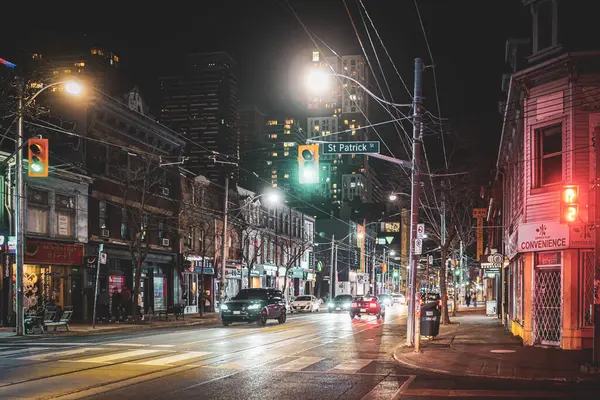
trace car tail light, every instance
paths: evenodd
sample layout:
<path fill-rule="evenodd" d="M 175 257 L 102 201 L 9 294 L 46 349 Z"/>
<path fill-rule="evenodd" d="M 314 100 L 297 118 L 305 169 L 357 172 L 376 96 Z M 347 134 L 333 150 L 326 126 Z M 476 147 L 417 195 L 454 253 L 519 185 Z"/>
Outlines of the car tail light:
<path fill-rule="evenodd" d="M 377 307 L 377 303 L 375 302 L 371 302 L 369 305 L 370 308 L 375 308 Z"/>
<path fill-rule="evenodd" d="M 356 308 L 357 307 L 357 303 L 355 302 L 354 301 L 351 305 L 351 307 Z"/>

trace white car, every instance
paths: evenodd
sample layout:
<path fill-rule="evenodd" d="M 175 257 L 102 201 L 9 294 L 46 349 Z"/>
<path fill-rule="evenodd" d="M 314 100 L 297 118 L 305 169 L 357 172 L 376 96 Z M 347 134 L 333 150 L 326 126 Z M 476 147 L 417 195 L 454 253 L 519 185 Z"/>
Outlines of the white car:
<path fill-rule="evenodd" d="M 297 312 L 310 312 L 319 311 L 320 302 L 315 296 L 309 295 L 303 295 L 297 297 L 291 302 L 290 313 Z"/>
<path fill-rule="evenodd" d="M 393 294 L 392 296 L 394 305 L 395 304 L 405 305 L 407 304 L 406 297 L 402 294 Z"/>

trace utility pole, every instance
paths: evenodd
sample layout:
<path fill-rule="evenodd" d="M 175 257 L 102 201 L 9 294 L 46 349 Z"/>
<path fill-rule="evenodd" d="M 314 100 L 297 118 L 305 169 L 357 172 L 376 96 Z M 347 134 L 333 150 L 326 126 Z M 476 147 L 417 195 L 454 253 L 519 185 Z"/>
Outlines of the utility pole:
<path fill-rule="evenodd" d="M 335 247 L 335 253 L 334 272 L 334 284 L 338 281 L 337 280 L 337 275 L 338 257 L 338 246 L 336 242 Z M 331 286 L 334 288 L 334 285 Z"/>
<path fill-rule="evenodd" d="M 336 254 L 335 243 L 335 236 L 333 233 L 331 241 L 331 249 L 330 270 L 330 301 L 332 301 L 334 297 L 334 262 L 335 264 L 334 257 L 335 252 Z"/>
<path fill-rule="evenodd" d="M 375 247 L 373 250 L 373 257 L 371 274 L 372 276 L 372 292 L 373 296 L 376 296 L 377 295 L 376 290 L 376 271 L 375 273 L 376 266 L 375 268 L 376 262 L 376 258 Z"/>
<path fill-rule="evenodd" d="M 93 315 L 93 329 L 95 329 L 96 322 L 97 308 L 98 291 L 99 283 L 99 279 L 100 269 L 102 254 L 104 247 L 104 243 L 99 243 L 98 253 L 97 266 L 95 284 L 94 302 Z"/>
<path fill-rule="evenodd" d="M 24 204 L 23 160 L 22 152 L 23 144 L 23 85 L 23 81 L 21 77 L 17 78 L 18 113 L 16 147 L 16 174 L 15 178 L 16 194 L 15 230 L 16 234 L 16 249 L 15 253 L 16 275 L 16 328 L 17 336 L 24 336 L 23 282 L 24 254 L 24 234 L 23 236 L 24 227 L 23 220 L 25 215 Z"/>
<path fill-rule="evenodd" d="M 225 290 L 225 281 L 226 261 L 225 259 L 226 255 L 227 235 L 228 213 L 228 200 L 229 182 L 229 178 L 225 177 L 225 184 L 224 207 L 223 228 L 221 238 L 221 268 L 220 291 L 221 289 L 220 298 L 221 300 L 220 304 L 224 303 L 226 295 Z"/>
<path fill-rule="evenodd" d="M 423 66 L 421 58 L 415 58 L 414 73 L 413 117 L 412 175 L 411 212 L 410 253 L 410 265 L 409 306 L 407 324 L 407 345 L 412 347 L 414 340 L 415 326 L 415 316 L 417 261 L 415 254 L 415 241 L 417 234 L 417 225 L 419 221 L 420 175 L 420 161 L 422 146 L 421 106 L 422 100 L 422 76 Z"/>

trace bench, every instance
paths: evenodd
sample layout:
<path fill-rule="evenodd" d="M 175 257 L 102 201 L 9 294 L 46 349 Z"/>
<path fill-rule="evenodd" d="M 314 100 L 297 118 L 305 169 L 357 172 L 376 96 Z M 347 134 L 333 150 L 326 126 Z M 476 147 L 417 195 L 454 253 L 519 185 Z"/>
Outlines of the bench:
<path fill-rule="evenodd" d="M 180 317 L 185 320 L 184 314 L 185 306 L 181 304 L 175 304 L 175 305 L 166 309 L 160 310 L 155 310 L 158 315 L 159 322 L 161 319 L 162 315 L 165 315 L 165 319 L 168 320 L 168 318 L 169 314 L 170 314 L 174 315 L 176 320 Z"/>
<path fill-rule="evenodd" d="M 62 314 L 58 322 L 50 321 L 46 322 L 46 318 L 44 318 L 44 325 L 46 328 L 50 327 L 54 327 L 54 331 L 56 331 L 59 326 L 64 326 L 68 332 L 69 331 L 70 331 L 69 327 L 69 323 L 73 313 L 73 307 L 65 307 L 65 309 Z M 48 314 L 51 311 L 47 311 Z"/>

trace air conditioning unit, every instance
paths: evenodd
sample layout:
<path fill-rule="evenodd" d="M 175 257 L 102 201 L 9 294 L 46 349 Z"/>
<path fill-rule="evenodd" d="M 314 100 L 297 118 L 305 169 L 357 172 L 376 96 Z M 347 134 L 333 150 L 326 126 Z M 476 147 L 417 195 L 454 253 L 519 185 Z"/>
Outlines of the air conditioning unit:
<path fill-rule="evenodd" d="M 161 193 L 165 196 L 169 196 L 170 191 L 169 188 L 165 187 L 162 187 Z"/>
<path fill-rule="evenodd" d="M 164 239 L 161 239 L 161 242 L 162 246 L 168 246 L 166 247 L 170 246 L 170 240 L 166 238 L 162 238 Z"/>
<path fill-rule="evenodd" d="M 108 238 L 110 235 L 110 233 L 108 229 L 102 229 L 101 232 L 101 237 L 106 238 Z"/>

